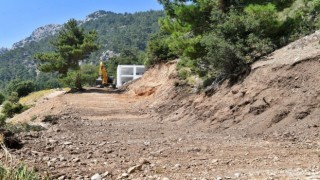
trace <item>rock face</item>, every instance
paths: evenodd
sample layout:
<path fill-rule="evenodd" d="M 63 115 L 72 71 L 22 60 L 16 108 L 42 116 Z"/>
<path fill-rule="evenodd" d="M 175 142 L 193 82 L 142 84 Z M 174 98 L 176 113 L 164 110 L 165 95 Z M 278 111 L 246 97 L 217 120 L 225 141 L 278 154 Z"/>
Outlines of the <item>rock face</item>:
<path fill-rule="evenodd" d="M 98 19 L 98 18 L 108 15 L 109 13 L 113 13 L 111 12 L 107 12 L 103 10 L 98 10 L 100 11 L 97 11 L 85 17 L 87 18 L 83 21 L 85 22 Z"/>
<path fill-rule="evenodd" d="M 22 47 L 28 43 L 32 42 L 33 41 L 39 41 L 44 38 L 55 35 L 62 27 L 62 25 L 58 24 L 50 24 L 38 28 L 34 31 L 32 33 L 30 36 L 20 41 L 13 44 L 12 49 L 19 48 L 17 47 Z M 83 21 L 79 21 L 79 24 L 81 24 L 88 21 L 95 20 L 99 18 L 107 15 L 113 12 L 108 12 L 101 10 L 99 10 L 87 16 L 85 20 Z M 1 47 L 0 50 L 0 54 L 4 53 L 3 52 Z"/>
<path fill-rule="evenodd" d="M 50 24 L 38 28 L 34 31 L 32 33 L 30 36 L 16 43 L 14 43 L 12 48 L 14 49 L 19 47 L 23 47 L 24 45 L 33 41 L 39 41 L 44 38 L 55 35 L 62 27 L 62 25 L 56 24 Z"/>
<path fill-rule="evenodd" d="M 111 50 L 106 50 L 108 51 L 105 51 L 101 54 L 100 59 L 102 61 L 108 61 L 110 58 L 115 57 L 119 57 L 120 55 L 120 54 L 115 52 Z"/>
<path fill-rule="evenodd" d="M 1 47 L 0 50 L 0 55 L 6 52 L 7 51 L 9 50 L 6 48 Z"/>

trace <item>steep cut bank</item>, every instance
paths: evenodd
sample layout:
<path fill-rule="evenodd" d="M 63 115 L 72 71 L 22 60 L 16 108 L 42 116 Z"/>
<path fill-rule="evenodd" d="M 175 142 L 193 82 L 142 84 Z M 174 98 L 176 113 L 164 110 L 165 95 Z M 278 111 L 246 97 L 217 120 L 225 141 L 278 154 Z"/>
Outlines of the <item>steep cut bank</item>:
<path fill-rule="evenodd" d="M 155 114 L 159 121 L 169 121 L 176 122 L 182 126 L 196 126 L 200 129 L 209 131 L 215 133 L 220 133 L 233 136 L 273 138 L 281 140 L 293 140 L 312 139 L 319 138 L 320 114 L 320 46 L 319 42 L 320 38 L 320 31 L 292 43 L 285 47 L 276 51 L 264 59 L 253 64 L 251 73 L 242 81 L 232 86 L 227 81 L 213 89 L 211 96 L 200 94 L 193 94 L 186 88 L 180 86 L 174 87 L 176 74 L 173 70 L 176 67 L 174 62 L 157 66 L 151 70 L 141 79 L 129 86 L 129 92 L 134 92 L 138 95 L 145 91 L 152 89 L 152 98 L 144 102 L 150 109 L 145 110 Z"/>

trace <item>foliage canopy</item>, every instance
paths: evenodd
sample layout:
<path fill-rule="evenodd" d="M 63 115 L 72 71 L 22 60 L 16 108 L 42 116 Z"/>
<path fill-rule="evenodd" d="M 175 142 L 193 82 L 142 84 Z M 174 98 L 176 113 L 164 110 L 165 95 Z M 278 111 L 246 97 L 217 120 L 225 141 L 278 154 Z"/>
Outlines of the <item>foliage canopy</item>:
<path fill-rule="evenodd" d="M 261 57 L 279 48 L 300 37 L 310 33 L 320 27 L 320 19 L 319 15 L 320 9 L 320 0 L 280 0 L 282 1 L 270 0 L 265 1 L 259 0 L 236 0 L 158 0 L 164 7 L 166 16 L 159 21 L 160 27 L 160 36 L 151 39 L 148 43 L 146 61 L 149 64 L 157 63 L 160 59 L 165 60 L 180 57 L 179 68 L 192 70 L 190 74 L 195 74 L 208 79 L 225 77 L 226 78 L 236 76 L 247 71 L 250 67 L 249 65 Z M 185 79 L 186 73 L 181 73 Z"/>
<path fill-rule="evenodd" d="M 60 31 L 56 40 L 52 42 L 53 46 L 54 46 L 55 50 L 54 52 L 43 53 L 39 53 L 35 55 L 35 59 L 39 60 L 38 69 L 43 72 L 57 72 L 65 77 L 70 69 L 74 70 L 78 70 L 80 68 L 79 63 L 90 55 L 90 53 L 98 49 L 98 45 L 95 41 L 97 34 L 94 30 L 87 33 L 81 28 L 79 27 L 77 22 L 75 19 L 71 19 L 64 25 L 62 30 Z M 76 80 L 76 89 L 82 89 L 82 86 L 80 78 L 80 73 L 79 76 Z"/>

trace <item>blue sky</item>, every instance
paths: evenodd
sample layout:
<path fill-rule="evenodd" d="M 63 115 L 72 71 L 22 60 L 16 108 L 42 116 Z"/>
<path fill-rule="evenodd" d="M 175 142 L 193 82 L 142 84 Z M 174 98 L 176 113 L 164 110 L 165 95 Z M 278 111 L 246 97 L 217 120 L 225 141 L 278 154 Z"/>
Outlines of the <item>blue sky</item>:
<path fill-rule="evenodd" d="M 131 13 L 141 11 L 152 10 L 150 9 L 157 10 L 162 9 L 162 6 L 155 0 L 0 0 L 0 47 L 6 47 L 10 48 L 12 44 L 20 40 L 29 36 L 32 32 L 32 31 L 41 26 L 49 24 L 62 24 L 71 18 L 74 18 L 80 20 L 84 19 L 87 15 L 98 10 L 105 10 L 120 13 L 127 12 Z"/>

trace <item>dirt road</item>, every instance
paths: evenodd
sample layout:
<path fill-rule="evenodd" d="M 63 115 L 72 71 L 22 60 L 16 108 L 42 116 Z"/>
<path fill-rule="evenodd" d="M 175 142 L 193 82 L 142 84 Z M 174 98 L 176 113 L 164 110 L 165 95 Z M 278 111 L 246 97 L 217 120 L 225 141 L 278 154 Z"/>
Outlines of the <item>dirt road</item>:
<path fill-rule="evenodd" d="M 145 114 L 142 110 L 145 98 L 133 96 L 103 89 L 92 89 L 82 93 L 61 95 L 46 102 L 46 106 L 36 106 L 37 111 L 50 106 L 61 109 L 60 115 L 49 115 L 45 117 L 45 121 L 50 121 L 49 129 L 41 132 L 32 132 L 20 134 L 21 139 L 23 139 L 24 146 L 21 150 L 12 151 L 12 154 L 29 165 L 34 167 L 43 174 L 47 173 L 54 179 L 86 179 L 102 177 L 106 179 L 246 179 L 315 179 L 320 178 L 320 141 L 306 141 L 298 143 L 293 141 L 282 142 L 278 141 L 271 142 L 260 139 L 252 139 L 218 134 L 192 126 L 184 126 L 175 122 L 161 122 L 154 113 Z"/>

